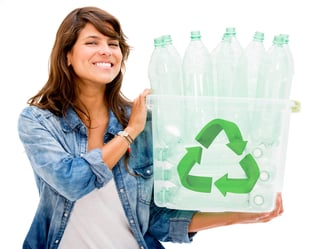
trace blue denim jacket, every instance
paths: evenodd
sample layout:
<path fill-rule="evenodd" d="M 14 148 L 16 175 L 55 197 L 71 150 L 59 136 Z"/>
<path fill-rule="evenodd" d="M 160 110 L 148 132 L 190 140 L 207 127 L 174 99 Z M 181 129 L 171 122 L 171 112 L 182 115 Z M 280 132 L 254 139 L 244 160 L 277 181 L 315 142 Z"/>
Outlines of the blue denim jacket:
<path fill-rule="evenodd" d="M 65 118 L 57 116 L 46 110 L 42 110 L 33 106 L 29 106 L 22 111 L 18 123 L 18 132 L 34 172 L 40 198 L 37 210 L 28 233 L 23 244 L 23 249 L 57 249 L 75 202 L 80 198 L 95 189 L 104 186 L 114 176 L 119 195 L 131 228 L 140 248 L 156 249 L 163 248 L 159 241 L 185 243 L 191 242 L 195 233 L 188 233 L 187 229 L 194 212 L 173 210 L 155 206 L 153 200 L 153 164 L 152 147 L 151 114 L 148 115 L 145 130 L 139 135 L 131 146 L 131 154 L 128 166 L 130 171 L 141 176 L 130 176 L 125 167 L 123 157 L 111 171 L 102 160 L 101 148 L 87 151 L 87 132 L 86 128 L 76 114 L 73 109 L 69 109 Z M 111 111 L 110 114 L 108 127 L 104 137 L 105 144 L 109 141 L 123 128 Z"/>

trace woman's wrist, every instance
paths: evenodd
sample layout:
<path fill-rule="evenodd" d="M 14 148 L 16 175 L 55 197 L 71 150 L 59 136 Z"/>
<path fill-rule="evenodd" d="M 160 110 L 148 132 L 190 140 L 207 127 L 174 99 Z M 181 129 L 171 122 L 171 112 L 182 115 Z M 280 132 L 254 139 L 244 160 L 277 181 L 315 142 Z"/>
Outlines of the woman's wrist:
<path fill-rule="evenodd" d="M 121 131 L 116 134 L 116 135 L 123 138 L 128 144 L 129 147 L 133 142 L 133 140 L 129 134 L 125 131 Z"/>
<path fill-rule="evenodd" d="M 127 138 L 131 140 L 131 144 L 133 142 L 138 135 L 138 134 L 135 129 L 134 129 L 131 127 L 127 126 L 124 130 L 124 132 L 128 134 L 127 137 Z"/>

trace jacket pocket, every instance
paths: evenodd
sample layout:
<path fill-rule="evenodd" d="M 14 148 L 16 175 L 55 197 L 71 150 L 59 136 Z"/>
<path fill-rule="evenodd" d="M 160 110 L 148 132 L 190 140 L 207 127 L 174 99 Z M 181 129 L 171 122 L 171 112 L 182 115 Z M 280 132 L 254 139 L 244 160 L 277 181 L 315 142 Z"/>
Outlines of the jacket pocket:
<path fill-rule="evenodd" d="M 151 201 L 153 186 L 153 166 L 152 164 L 141 167 L 133 169 L 138 176 L 137 179 L 138 197 L 139 201 L 143 202 L 145 204 L 149 205 Z"/>

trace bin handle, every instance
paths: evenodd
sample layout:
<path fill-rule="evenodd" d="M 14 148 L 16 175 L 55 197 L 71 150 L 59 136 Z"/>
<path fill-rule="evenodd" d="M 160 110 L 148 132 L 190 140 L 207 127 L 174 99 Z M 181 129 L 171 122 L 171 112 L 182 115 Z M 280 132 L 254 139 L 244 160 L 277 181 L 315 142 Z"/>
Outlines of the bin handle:
<path fill-rule="evenodd" d="M 294 113 L 300 112 L 301 107 L 301 103 L 300 101 L 292 100 L 291 103 L 291 111 Z"/>

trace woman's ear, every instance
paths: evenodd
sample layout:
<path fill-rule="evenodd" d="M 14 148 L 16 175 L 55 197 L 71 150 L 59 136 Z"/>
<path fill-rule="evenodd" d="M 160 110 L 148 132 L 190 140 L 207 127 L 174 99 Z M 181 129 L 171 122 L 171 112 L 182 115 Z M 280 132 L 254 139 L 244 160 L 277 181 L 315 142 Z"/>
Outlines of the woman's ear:
<path fill-rule="evenodd" d="M 70 55 L 71 54 L 67 53 L 67 66 L 71 66 L 71 62 Z"/>

